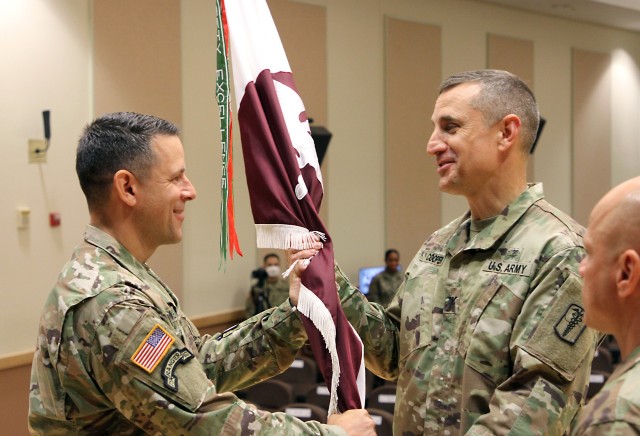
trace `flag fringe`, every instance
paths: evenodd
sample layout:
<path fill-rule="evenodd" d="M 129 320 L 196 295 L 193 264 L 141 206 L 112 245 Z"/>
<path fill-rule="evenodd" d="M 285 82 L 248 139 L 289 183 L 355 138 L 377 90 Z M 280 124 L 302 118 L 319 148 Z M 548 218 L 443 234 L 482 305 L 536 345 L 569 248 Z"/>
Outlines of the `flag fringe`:
<path fill-rule="evenodd" d="M 357 339 L 361 346 L 360 365 L 356 378 L 356 385 L 357 387 L 361 405 L 361 408 L 364 408 L 365 404 L 366 396 L 366 386 L 364 354 L 364 345 L 360 337 L 354 327 L 349 323 L 349 326 L 354 334 L 354 337 Z"/>
<path fill-rule="evenodd" d="M 303 285 L 301 285 L 297 308 L 301 313 L 311 320 L 322 336 L 331 358 L 332 368 L 332 373 L 330 393 L 330 402 L 328 410 L 328 416 L 337 412 L 337 405 L 338 395 L 337 390 L 339 382 L 340 372 L 339 358 L 337 353 L 336 338 L 336 329 L 331 314 L 322 301 L 310 290 Z"/>
<path fill-rule="evenodd" d="M 303 227 L 293 225 L 281 224 L 256 224 L 256 236 L 258 248 L 270 248 L 287 250 L 288 249 L 295 249 L 299 250 L 312 248 L 318 237 L 322 240 L 327 240 L 323 232 L 311 231 Z"/>

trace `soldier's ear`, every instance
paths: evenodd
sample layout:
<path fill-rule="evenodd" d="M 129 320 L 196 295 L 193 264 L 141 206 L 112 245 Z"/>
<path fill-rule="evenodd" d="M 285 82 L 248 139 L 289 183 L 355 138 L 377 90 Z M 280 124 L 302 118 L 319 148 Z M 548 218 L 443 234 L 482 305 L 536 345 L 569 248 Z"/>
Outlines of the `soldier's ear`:
<path fill-rule="evenodd" d="M 119 170 L 114 176 L 113 186 L 117 196 L 122 202 L 131 207 L 137 203 L 137 194 L 139 189 L 139 185 L 135 175 L 126 170 Z"/>
<path fill-rule="evenodd" d="M 500 128 L 498 145 L 499 151 L 505 151 L 514 146 L 519 138 L 521 129 L 521 120 L 516 114 L 507 114 L 500 122 Z"/>
<path fill-rule="evenodd" d="M 631 296 L 640 291 L 640 256 L 634 249 L 628 249 L 619 255 L 616 264 L 617 271 L 616 276 L 616 281 L 618 296 L 623 299 L 629 298 Z"/>

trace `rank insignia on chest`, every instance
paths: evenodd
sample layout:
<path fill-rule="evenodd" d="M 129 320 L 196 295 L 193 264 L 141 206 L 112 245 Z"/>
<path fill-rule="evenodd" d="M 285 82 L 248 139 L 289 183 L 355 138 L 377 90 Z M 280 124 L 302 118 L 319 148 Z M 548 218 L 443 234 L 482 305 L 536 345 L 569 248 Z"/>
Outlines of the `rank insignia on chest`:
<path fill-rule="evenodd" d="M 164 357 L 175 340 L 171 335 L 158 324 L 156 324 L 142 342 L 130 360 L 135 364 L 151 374 L 162 359 Z"/>
<path fill-rule="evenodd" d="M 162 377 L 164 381 L 164 385 L 175 392 L 178 392 L 178 380 L 174 373 L 176 368 L 179 364 L 184 364 L 190 360 L 195 356 L 190 351 L 185 348 L 172 352 L 167 358 L 162 369 Z"/>
<path fill-rule="evenodd" d="M 584 315 L 584 309 L 576 304 L 571 304 L 566 310 L 560 320 L 556 324 L 554 329 L 559 338 L 568 343 L 575 344 L 580 336 L 582 334 L 586 327 L 583 321 Z"/>

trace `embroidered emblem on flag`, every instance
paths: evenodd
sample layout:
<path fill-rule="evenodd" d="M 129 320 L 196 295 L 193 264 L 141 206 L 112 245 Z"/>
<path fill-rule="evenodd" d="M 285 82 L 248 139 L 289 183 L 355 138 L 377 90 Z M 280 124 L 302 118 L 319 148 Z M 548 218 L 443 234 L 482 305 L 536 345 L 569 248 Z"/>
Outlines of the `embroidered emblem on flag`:
<path fill-rule="evenodd" d="M 132 362 L 145 370 L 151 374 L 168 351 L 170 346 L 174 342 L 174 338 L 158 324 L 156 324 L 140 345 L 131 358 Z"/>

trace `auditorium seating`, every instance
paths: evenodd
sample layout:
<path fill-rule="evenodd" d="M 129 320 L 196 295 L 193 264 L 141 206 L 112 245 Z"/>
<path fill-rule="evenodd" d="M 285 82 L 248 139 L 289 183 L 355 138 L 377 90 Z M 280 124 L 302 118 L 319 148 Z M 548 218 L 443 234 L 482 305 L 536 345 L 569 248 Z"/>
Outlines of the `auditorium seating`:
<path fill-rule="evenodd" d="M 255 405 L 261 409 L 272 412 L 280 409 L 287 404 L 291 403 L 294 399 L 292 386 L 280 380 L 273 379 L 269 379 L 238 392 L 238 397 L 246 401 Z"/>
<path fill-rule="evenodd" d="M 284 406 L 279 410 L 293 416 L 294 416 L 303 421 L 318 421 L 324 423 L 327 421 L 327 410 L 314 404 L 301 402 L 297 403 L 292 403 Z"/>
<path fill-rule="evenodd" d="M 376 426 L 376 434 L 379 436 L 392 436 L 393 414 L 383 410 L 374 408 L 368 408 L 366 409 L 374 421 Z"/>
<path fill-rule="evenodd" d="M 312 386 L 316 384 L 318 374 L 317 363 L 311 358 L 300 354 L 294 361 L 289 368 L 282 373 L 273 378 L 287 383 L 292 387 L 293 391 L 294 400 L 299 402 L 304 401 L 307 393 Z"/>
<path fill-rule="evenodd" d="M 395 402 L 396 398 L 396 385 L 384 385 L 376 388 L 367 394 L 367 408 L 373 408 L 385 411 L 392 414 L 394 413 Z"/>

